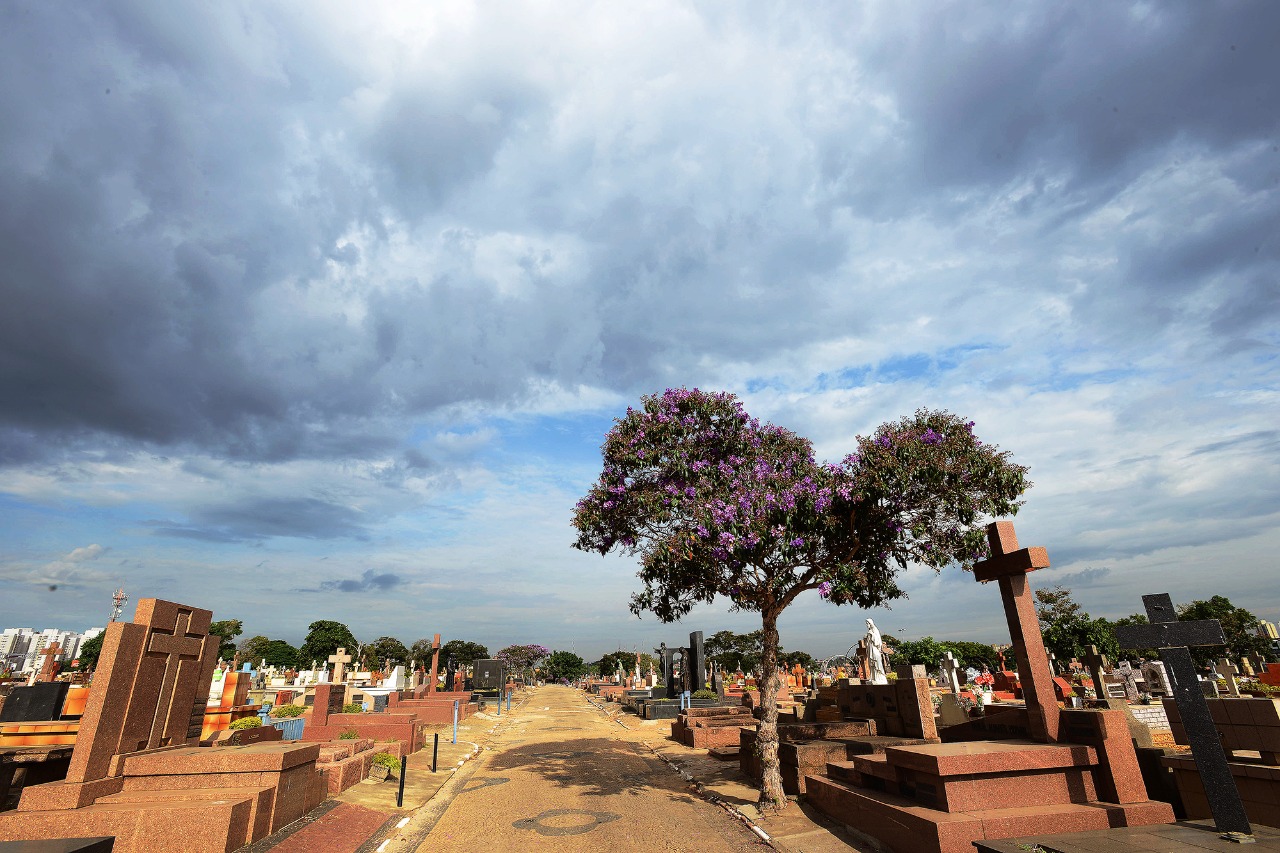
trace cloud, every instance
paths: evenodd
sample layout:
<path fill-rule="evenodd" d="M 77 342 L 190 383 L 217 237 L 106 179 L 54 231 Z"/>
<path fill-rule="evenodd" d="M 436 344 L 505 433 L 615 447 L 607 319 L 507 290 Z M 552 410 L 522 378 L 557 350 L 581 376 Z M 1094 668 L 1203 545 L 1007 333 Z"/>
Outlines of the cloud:
<path fill-rule="evenodd" d="M 1036 484 L 1017 523 L 1028 542 L 1048 546 L 1057 570 L 1120 595 L 1151 579 L 1203 565 L 1229 550 L 1245 568 L 1213 582 L 1260 593 L 1259 610 L 1280 602 L 1254 579 L 1265 572 L 1280 492 L 1275 440 L 1280 201 L 1280 59 L 1267 39 L 1280 23 L 1274 4 L 989 8 L 875 2 L 861 7 L 706 7 L 660 0 L 645 7 L 381 4 L 354 22 L 343 4 L 315 3 L 304 22 L 284 3 L 0 9 L 0 74 L 24 84 L 0 90 L 0 296 L 0 484 L 7 577 L 37 576 L 74 542 L 94 542 L 129 561 L 130 584 L 172 596 L 221 594 L 183 580 L 212 572 L 229 579 L 268 558 L 270 589 L 313 588 L 317 560 L 357 585 L 368 571 L 449 592 L 461 629 L 544 631 L 564 607 L 488 621 L 435 565 L 496 573 L 488 582 L 514 596 L 553 595 L 580 619 L 617 597 L 593 632 L 638 625 L 624 611 L 635 567 L 569 552 L 567 510 L 597 472 L 602 432 L 643 394 L 682 384 L 738 391 L 752 412 L 807 434 L 828 460 L 849 452 L 855 436 L 924 405 L 954 409 L 1028 466 Z M 933 597 L 983 610 L 986 598 L 952 577 L 913 579 L 911 606 L 923 623 L 1001 625 L 949 611 Z M 836 617 L 819 633 L 797 620 L 792 648 L 841 638 Z M 340 610 L 337 586 L 308 598 Z M 219 608 L 255 607 L 228 595 Z"/>
<path fill-rule="evenodd" d="M 360 592 L 386 592 L 404 584 L 405 580 L 401 577 L 392 573 L 376 573 L 372 570 L 367 570 L 358 579 L 336 580 L 323 582 L 320 586 L 320 591 L 335 591 L 347 593 Z"/>

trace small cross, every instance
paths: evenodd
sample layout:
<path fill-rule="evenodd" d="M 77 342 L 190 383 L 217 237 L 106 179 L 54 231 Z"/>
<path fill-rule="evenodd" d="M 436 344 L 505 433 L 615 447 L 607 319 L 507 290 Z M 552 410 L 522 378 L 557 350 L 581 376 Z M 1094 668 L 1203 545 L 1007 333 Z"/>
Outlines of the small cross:
<path fill-rule="evenodd" d="M 958 678 L 958 663 L 951 652 L 947 651 L 944 655 L 941 664 L 942 672 L 952 693 L 960 693 L 960 686 Z"/>
<path fill-rule="evenodd" d="M 1241 658 L 1240 663 L 1241 671 L 1247 678 L 1251 678 L 1255 677 L 1256 673 L 1249 657 L 1246 656 Z"/>
<path fill-rule="evenodd" d="M 333 682 L 336 684 L 343 684 L 345 673 L 345 665 L 351 662 L 352 657 L 346 653 L 345 647 L 341 647 L 337 649 L 335 654 L 328 657 L 328 662 L 335 664 L 334 669 Z"/>
<path fill-rule="evenodd" d="M 1215 673 L 1221 678 L 1225 680 L 1228 693 L 1235 698 L 1240 696 L 1239 688 L 1237 683 L 1235 677 L 1241 671 L 1230 660 L 1224 657 L 1218 661 L 1214 667 Z"/>

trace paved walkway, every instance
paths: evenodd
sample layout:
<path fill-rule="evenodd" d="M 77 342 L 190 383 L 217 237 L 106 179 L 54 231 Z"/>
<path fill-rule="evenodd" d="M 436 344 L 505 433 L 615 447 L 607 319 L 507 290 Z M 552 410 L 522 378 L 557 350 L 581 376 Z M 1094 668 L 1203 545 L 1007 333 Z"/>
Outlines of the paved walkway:
<path fill-rule="evenodd" d="M 685 780 L 644 744 L 574 689 L 550 686 L 530 692 L 519 708 L 502 720 L 480 757 L 467 765 L 442 791 L 442 803 L 418 811 L 385 849 L 384 853 L 471 851 L 481 848 L 565 850 L 649 850 L 739 853 L 768 849 L 747 824 L 694 793 Z"/>

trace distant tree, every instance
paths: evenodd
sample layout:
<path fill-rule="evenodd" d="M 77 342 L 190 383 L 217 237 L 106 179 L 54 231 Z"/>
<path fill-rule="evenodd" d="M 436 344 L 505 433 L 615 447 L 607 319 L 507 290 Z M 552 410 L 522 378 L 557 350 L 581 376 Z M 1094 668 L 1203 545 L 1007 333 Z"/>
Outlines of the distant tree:
<path fill-rule="evenodd" d="M 703 642 L 708 661 L 713 661 L 725 671 L 734 671 L 740 666 L 745 673 L 751 673 L 757 668 L 763 656 L 764 634 L 762 629 L 743 634 L 739 634 L 728 630 L 723 630 L 714 633 Z M 777 647 L 778 660 L 782 660 L 785 656 L 780 643 Z"/>
<path fill-rule="evenodd" d="M 626 674 L 634 674 L 637 653 L 620 650 L 605 654 L 594 666 L 601 676 L 608 677 L 614 676 L 620 667 Z M 661 662 L 656 656 L 645 653 L 640 653 L 640 669 L 642 676 L 647 674 L 651 665 L 657 674 L 661 676 L 662 666 Z"/>
<path fill-rule="evenodd" d="M 807 671 L 813 670 L 818 662 L 809 654 L 802 651 L 791 651 L 784 654 L 780 654 L 779 660 L 789 668 L 793 668 L 798 663 Z"/>
<path fill-rule="evenodd" d="M 576 548 L 606 554 L 616 549 L 639 558 L 644 589 L 631 599 L 633 613 L 652 612 L 664 623 L 686 616 L 697 603 L 727 597 L 733 610 L 759 611 L 762 621 L 763 696 L 777 692 L 778 618 L 799 594 L 813 589 L 833 603 L 871 607 L 904 595 L 894 578 L 912 562 L 938 569 L 954 563 L 970 564 L 987 553 L 982 520 L 1015 513 L 1026 486 L 1025 468 L 1008 462 L 1008 455 L 975 439 L 970 424 L 947 412 L 918 411 L 915 415 L 881 427 L 838 465 L 818 465 L 808 439 L 750 417 L 732 394 L 673 389 L 644 398 L 640 410 L 629 409 L 604 438 L 602 474 L 575 508 Z M 778 765 L 777 704 L 765 702 L 756 742 L 762 765 L 760 808 L 773 811 L 787 804 Z"/>
<path fill-rule="evenodd" d="M 256 635 L 239 642 L 238 649 L 241 659 L 252 663 L 256 666 L 266 655 L 266 646 L 271 642 L 269 638 L 263 635 Z"/>
<path fill-rule="evenodd" d="M 892 665 L 923 665 L 932 671 L 939 668 L 944 657 L 949 650 L 955 657 L 955 652 L 948 643 L 936 641 L 933 637 L 928 636 L 915 640 L 901 640 L 891 646 L 894 650 L 890 660 Z"/>
<path fill-rule="evenodd" d="M 532 668 L 550 654 L 550 650 L 543 646 L 534 644 L 526 645 L 511 645 L 499 651 L 494 657 L 505 665 L 511 673 L 523 672 Z"/>
<path fill-rule="evenodd" d="M 479 643 L 456 639 L 452 639 L 442 645 L 440 658 L 442 667 L 451 655 L 459 666 L 469 665 L 476 660 L 489 659 L 489 652 L 487 646 Z M 427 660 L 429 660 L 430 651 L 428 642 Z"/>
<path fill-rule="evenodd" d="M 1089 646 L 1096 646 L 1101 653 L 1114 660 L 1121 653 L 1114 632 L 1114 623 L 1104 618 L 1093 618 L 1074 601 L 1070 589 L 1060 586 L 1035 590 L 1036 610 L 1046 649 L 1054 654 L 1057 660 L 1064 663 L 1073 658 L 1083 658 Z"/>
<path fill-rule="evenodd" d="M 345 648 L 354 660 L 357 656 L 358 644 L 354 636 L 345 624 L 329 620 L 319 620 L 309 624 L 309 631 L 298 653 L 298 659 L 307 661 L 314 660 L 326 664 L 329 657 L 334 654 L 338 648 Z"/>
<path fill-rule="evenodd" d="M 572 652 L 564 651 L 554 651 L 546 659 L 542 666 L 547 681 L 556 681 L 563 680 L 574 681 L 586 673 L 588 667 L 581 657 Z"/>
<path fill-rule="evenodd" d="M 410 658 L 410 653 L 407 647 L 399 640 L 388 636 L 383 636 L 366 646 L 363 651 L 375 669 L 381 669 L 389 658 L 393 667 L 399 664 L 407 665 Z"/>
<path fill-rule="evenodd" d="M 1234 606 L 1225 596 L 1216 595 L 1206 601 L 1198 600 L 1177 607 L 1179 618 L 1184 621 L 1214 619 L 1220 622 L 1227 642 L 1226 647 L 1192 647 L 1192 656 L 1198 666 L 1206 666 L 1225 655 L 1235 661 L 1244 656 L 1255 654 L 1268 658 L 1271 652 L 1269 641 L 1259 633 L 1260 621 L 1248 610 Z"/>
<path fill-rule="evenodd" d="M 985 666 L 994 670 L 998 663 L 998 656 L 994 648 L 989 644 L 967 641 L 944 641 L 951 649 L 954 655 L 963 667 L 971 667 L 980 670 Z"/>
<path fill-rule="evenodd" d="M 302 661 L 299 657 L 299 650 L 283 640 L 273 639 L 266 642 L 261 649 L 261 659 L 265 659 L 268 665 L 286 669 L 310 666 L 310 660 Z"/>
<path fill-rule="evenodd" d="M 77 656 L 78 662 L 78 670 L 87 671 L 96 667 L 105 635 L 105 631 L 81 643 Z"/>
<path fill-rule="evenodd" d="M 235 638 L 241 635 L 243 631 L 242 620 L 223 620 L 214 622 L 210 625 L 209 634 L 218 636 L 221 640 L 218 654 L 221 659 L 229 661 L 233 658 L 237 650 Z"/>

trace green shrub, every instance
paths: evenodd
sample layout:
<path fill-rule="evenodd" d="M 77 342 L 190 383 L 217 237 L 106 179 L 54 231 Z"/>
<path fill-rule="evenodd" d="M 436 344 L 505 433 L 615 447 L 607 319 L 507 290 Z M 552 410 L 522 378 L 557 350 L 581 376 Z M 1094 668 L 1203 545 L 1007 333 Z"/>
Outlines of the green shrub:
<path fill-rule="evenodd" d="M 295 718 L 303 715 L 305 708 L 300 705 L 289 704 L 285 705 L 274 706 L 270 711 L 270 715 L 275 718 L 280 719 Z"/>
<path fill-rule="evenodd" d="M 241 730 L 254 728 L 262 725 L 260 718 L 255 716 L 241 718 L 233 722 L 227 727 L 232 730 Z"/>
<path fill-rule="evenodd" d="M 378 752 L 371 761 L 375 765 L 384 766 L 393 771 L 399 770 L 400 766 L 400 759 L 389 753 L 383 752 Z"/>
<path fill-rule="evenodd" d="M 362 713 L 364 709 L 362 704 L 358 703 L 347 703 L 343 705 L 342 713 Z"/>
<path fill-rule="evenodd" d="M 708 689 L 700 689 L 692 693 L 692 699 L 715 699 L 719 698 L 717 693 Z"/>
<path fill-rule="evenodd" d="M 340 734 L 337 739 L 358 739 L 359 737 L 358 732 L 353 729 L 348 729 Z"/>

